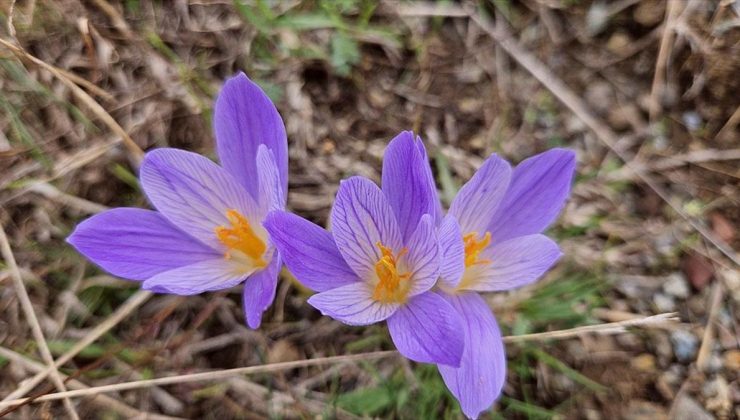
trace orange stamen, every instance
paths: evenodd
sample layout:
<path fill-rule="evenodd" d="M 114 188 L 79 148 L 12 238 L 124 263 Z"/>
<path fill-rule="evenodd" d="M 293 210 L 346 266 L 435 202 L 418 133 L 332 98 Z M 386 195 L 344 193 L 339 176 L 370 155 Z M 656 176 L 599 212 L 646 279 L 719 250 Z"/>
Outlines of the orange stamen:
<path fill-rule="evenodd" d="M 399 274 L 397 264 L 400 257 L 408 252 L 408 248 L 404 248 L 394 257 L 393 251 L 379 242 L 376 245 L 381 249 L 382 256 L 375 265 L 375 269 L 378 279 L 378 281 L 373 292 L 373 298 L 377 301 L 385 303 L 401 303 L 405 301 L 410 287 L 409 281 L 411 273 Z"/>
<path fill-rule="evenodd" d="M 490 232 L 486 232 L 482 239 L 478 240 L 478 232 L 471 232 L 463 236 L 465 251 L 465 264 L 466 268 L 479 264 L 489 264 L 492 262 L 488 259 L 479 259 L 479 254 L 491 243 L 491 236 Z"/>
<path fill-rule="evenodd" d="M 235 210 L 230 209 L 226 211 L 226 216 L 232 227 L 220 226 L 215 228 L 215 233 L 219 241 L 228 248 L 224 258 L 228 259 L 232 257 L 232 252 L 237 251 L 249 257 L 258 268 L 267 267 L 267 262 L 262 258 L 267 248 L 265 242 L 255 233 L 247 219 L 241 214 Z"/>

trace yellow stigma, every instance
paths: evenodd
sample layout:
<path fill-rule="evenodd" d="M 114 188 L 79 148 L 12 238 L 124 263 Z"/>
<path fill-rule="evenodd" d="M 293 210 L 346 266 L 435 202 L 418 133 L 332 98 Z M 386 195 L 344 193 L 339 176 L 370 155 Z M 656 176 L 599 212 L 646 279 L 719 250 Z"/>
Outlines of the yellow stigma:
<path fill-rule="evenodd" d="M 491 238 L 490 232 L 485 233 L 482 239 L 478 240 L 478 232 L 471 232 L 463 236 L 465 251 L 465 267 L 468 268 L 474 265 L 481 264 L 489 264 L 492 262 L 487 259 L 479 259 L 479 254 L 490 244 Z"/>
<path fill-rule="evenodd" d="M 384 303 L 401 303 L 405 301 L 410 287 L 409 281 L 411 274 L 407 273 L 400 274 L 398 271 L 398 259 L 409 251 L 404 247 L 395 257 L 391 249 L 378 242 L 377 245 L 382 252 L 382 256 L 375 265 L 375 270 L 378 278 L 378 282 L 375 287 L 373 293 L 373 298 L 377 301 Z"/>
<path fill-rule="evenodd" d="M 259 268 L 267 267 L 267 263 L 263 258 L 265 252 L 267 247 L 264 241 L 255 233 L 247 219 L 241 214 L 235 210 L 231 209 L 226 211 L 226 216 L 232 227 L 220 226 L 215 228 L 215 233 L 219 241 L 225 245 L 228 249 L 225 255 L 226 259 L 232 258 L 232 253 L 236 251 L 250 258 L 255 266 Z"/>

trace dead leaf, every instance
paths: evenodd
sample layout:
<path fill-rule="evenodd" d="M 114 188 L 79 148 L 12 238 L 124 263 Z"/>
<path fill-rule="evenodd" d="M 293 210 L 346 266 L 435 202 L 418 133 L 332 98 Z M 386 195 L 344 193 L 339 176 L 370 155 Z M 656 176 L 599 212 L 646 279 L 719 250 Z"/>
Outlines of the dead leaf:
<path fill-rule="evenodd" d="M 726 218 L 722 214 L 715 212 L 710 215 L 710 218 L 713 231 L 719 238 L 728 243 L 730 243 L 734 240 L 735 236 L 735 228 L 733 224 Z"/>
<path fill-rule="evenodd" d="M 712 265 L 710 263 L 705 257 L 695 253 L 690 253 L 685 256 L 682 262 L 683 270 L 691 283 L 697 290 L 701 290 L 709 283 L 712 278 L 714 273 Z"/>
<path fill-rule="evenodd" d="M 268 363 L 278 363 L 299 360 L 300 356 L 296 348 L 290 341 L 282 339 L 275 342 L 270 348 L 268 352 Z"/>

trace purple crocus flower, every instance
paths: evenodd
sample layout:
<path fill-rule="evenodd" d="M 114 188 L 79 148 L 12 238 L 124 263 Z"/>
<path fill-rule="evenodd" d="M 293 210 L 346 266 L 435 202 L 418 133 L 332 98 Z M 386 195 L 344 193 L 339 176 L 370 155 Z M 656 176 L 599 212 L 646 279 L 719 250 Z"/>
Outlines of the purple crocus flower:
<path fill-rule="evenodd" d="M 298 280 L 318 293 L 307 301 L 326 315 L 350 325 L 366 325 L 386 320 L 392 340 L 401 354 L 413 361 L 435 363 L 447 366 L 459 366 L 463 348 L 463 327 L 460 317 L 451 304 L 439 294 L 430 290 L 439 278 L 440 251 L 435 226 L 441 212 L 431 173 L 424 172 L 424 167 L 409 167 L 404 161 L 410 153 L 418 161 L 426 161 L 426 154 L 420 142 L 415 142 L 412 133 L 402 133 L 390 145 L 383 163 L 382 190 L 369 180 L 359 177 L 349 178 L 340 184 L 331 215 L 331 233 L 304 219 L 283 211 L 272 211 L 265 221 L 265 226 L 288 267 Z"/>
<path fill-rule="evenodd" d="M 494 154 L 489 157 L 475 174 L 461 189 L 451 205 L 448 213 L 439 226 L 440 245 L 444 254 L 439 285 L 442 295 L 457 311 L 464 320 L 465 330 L 465 349 L 459 368 L 439 365 L 439 370 L 447 386 L 460 403 L 465 416 L 476 418 L 491 406 L 501 393 L 506 374 L 506 359 L 500 331 L 494 316 L 485 301 L 478 293 L 509 290 L 532 283 L 547 271 L 562 255 L 556 243 L 540 233 L 556 219 L 568 196 L 575 167 L 575 153 L 564 149 L 553 149 L 523 161 L 513 171 L 506 161 Z"/>
<path fill-rule="evenodd" d="M 81 223 L 67 240 L 81 253 L 108 272 L 123 278 L 142 282 L 142 288 L 156 292 L 189 295 L 229 288 L 244 282 L 243 299 L 246 321 L 253 328 L 260 326 L 262 313 L 270 306 L 274 298 L 281 259 L 262 225 L 262 221 L 270 211 L 285 208 L 287 185 L 287 141 L 284 125 L 275 107 L 261 89 L 242 73 L 226 81 L 215 104 L 214 123 L 220 166 L 203 156 L 186 151 L 168 148 L 157 149 L 147 153 L 140 169 L 140 180 L 144 191 L 157 211 L 134 208 L 117 208 L 94 216 Z"/>

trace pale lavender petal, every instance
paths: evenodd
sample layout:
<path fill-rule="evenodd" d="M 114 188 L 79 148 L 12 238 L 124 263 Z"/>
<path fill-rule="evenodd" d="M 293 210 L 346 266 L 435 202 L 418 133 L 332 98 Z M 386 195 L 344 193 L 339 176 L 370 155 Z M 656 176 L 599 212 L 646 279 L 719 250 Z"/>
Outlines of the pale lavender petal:
<path fill-rule="evenodd" d="M 332 211 L 331 218 L 332 233 L 338 248 L 344 259 L 360 278 L 367 281 L 375 276 L 375 265 L 382 255 L 378 243 L 391 249 L 396 253 L 400 252 L 402 248 L 401 234 L 392 210 L 380 189 L 368 179 L 357 177 L 352 177 L 341 182 Z"/>
<path fill-rule="evenodd" d="M 421 218 L 416 229 L 406 244 L 408 251 L 399 261 L 408 271 L 412 273 L 411 280 L 411 287 L 409 291 L 409 296 L 414 296 L 425 292 L 434 286 L 439 276 L 440 255 L 439 254 L 439 244 L 437 239 L 435 226 L 431 215 L 426 214 Z"/>
<path fill-rule="evenodd" d="M 417 135 L 415 143 L 421 157 L 421 161 L 428 162 L 426 167 L 430 170 L 425 170 L 424 174 L 427 179 L 426 182 L 428 190 L 433 193 L 434 198 L 434 202 L 432 206 L 430 206 L 431 214 L 436 224 L 440 223 L 444 213 L 437 189 L 434 176 L 429 165 L 429 158 L 425 147 L 421 137 Z"/>
<path fill-rule="evenodd" d="M 270 235 L 270 239 L 281 255 L 287 267 L 300 282 L 312 290 L 322 292 L 359 281 L 358 277 L 345 262 L 337 247 L 331 234 L 320 227 L 296 215 L 281 211 L 274 211 L 267 215 L 264 225 Z"/>
<path fill-rule="evenodd" d="M 511 168 L 508 162 L 493 153 L 476 172 L 472 178 L 461 188 L 450 207 L 449 214 L 455 217 L 463 234 L 474 232 L 484 235 L 509 186 L 511 175 Z"/>
<path fill-rule="evenodd" d="M 276 290 L 280 268 L 282 267 L 281 256 L 277 253 L 266 268 L 255 272 L 248 277 L 244 285 L 242 296 L 243 307 L 247 324 L 251 329 L 256 329 L 260 327 L 263 312 L 270 307 L 275 297 Z"/>
<path fill-rule="evenodd" d="M 404 241 L 408 241 L 423 215 L 430 214 L 436 219 L 440 206 L 437 191 L 423 144 L 420 139 L 415 139 L 412 131 L 404 131 L 398 135 L 388 144 L 383 158 L 382 181 L 382 190 L 393 210 L 401 230 Z"/>
<path fill-rule="evenodd" d="M 257 153 L 257 168 L 259 180 L 259 194 L 257 199 L 260 209 L 263 214 L 267 214 L 269 211 L 283 209 L 286 203 L 286 195 L 282 188 L 277 166 L 274 158 L 274 154 L 264 145 L 259 145 Z"/>
<path fill-rule="evenodd" d="M 463 323 L 461 318 L 454 309 L 444 298 L 433 292 L 429 292 L 411 298 L 406 304 L 402 306 L 387 320 L 389 331 L 394 343 L 401 354 L 410 359 L 418 362 L 435 363 L 454 366 L 459 366 L 464 347 Z"/>
<path fill-rule="evenodd" d="M 151 202 L 165 217 L 179 229 L 217 250 L 223 250 L 224 246 L 220 243 L 215 234 L 215 228 L 222 226 L 231 226 L 225 214 L 230 209 L 236 210 L 256 225 L 255 219 L 258 212 L 256 204 L 244 188 L 222 168 L 201 155 L 177 149 L 158 149 L 147 153 L 141 167 L 140 176 L 143 189 Z"/>
<path fill-rule="evenodd" d="M 440 251 L 441 255 L 440 268 L 440 281 L 446 286 L 450 288 L 455 288 L 459 283 L 465 271 L 465 247 L 461 231 L 456 220 L 453 216 L 448 215 L 443 218 L 438 230 L 438 235 L 440 243 Z"/>
<path fill-rule="evenodd" d="M 560 212 L 569 194 L 576 164 L 575 154 L 572 150 L 560 149 L 553 149 L 546 152 L 527 159 L 519 164 L 514 170 L 509 188 L 505 195 L 503 202 L 492 219 L 488 229 L 492 234 L 493 243 L 499 243 L 518 236 L 540 233 L 554 221 Z"/>
<path fill-rule="evenodd" d="M 308 302 L 323 314 L 349 325 L 368 325 L 385 320 L 392 315 L 400 306 L 396 303 L 381 303 L 372 299 L 372 292 L 369 285 L 364 282 L 357 282 L 316 294 L 308 298 Z"/>
<path fill-rule="evenodd" d="M 465 338 L 465 347 L 459 368 L 442 365 L 437 365 L 447 387 L 459 402 L 463 412 L 468 418 L 475 419 L 484 411 L 489 409 L 500 395 L 505 382 L 506 374 L 506 358 L 501 334 L 494 316 L 483 298 L 476 293 L 466 293 L 453 296 L 444 295 L 446 300 L 453 306 L 463 319 Z"/>
<path fill-rule="evenodd" d="M 154 211 L 134 208 L 117 208 L 94 216 L 80 223 L 66 240 L 90 260 L 112 274 L 130 280 L 144 280 L 157 274 L 182 266 L 201 261 L 221 257 L 218 253 L 175 227 L 163 216 Z"/>
<path fill-rule="evenodd" d="M 160 273 L 144 281 L 142 285 L 144 289 L 159 293 L 167 293 L 181 295 L 192 295 L 210 291 L 221 290 L 233 287 L 242 282 L 252 272 L 244 270 L 243 266 L 233 261 L 221 257 L 191 264 Z"/>
<path fill-rule="evenodd" d="M 467 268 L 460 286 L 462 289 L 486 292 L 491 291 L 502 291 L 520 287 L 532 283 L 542 276 L 562 255 L 561 251 L 555 242 L 543 235 L 537 234 L 518 237 L 499 244 L 492 245 L 481 254 L 482 258 L 490 260 L 490 264 L 480 264 Z"/>
<path fill-rule="evenodd" d="M 260 87 L 251 81 L 243 72 L 226 81 L 215 103 L 213 122 L 217 143 L 217 150 L 220 161 L 224 168 L 233 175 L 250 194 L 256 199 L 259 192 L 258 175 L 255 159 L 259 145 L 264 144 L 273 152 L 280 177 L 280 183 L 283 194 L 287 193 L 288 165 L 287 140 L 284 124 L 274 105 Z"/>

